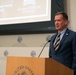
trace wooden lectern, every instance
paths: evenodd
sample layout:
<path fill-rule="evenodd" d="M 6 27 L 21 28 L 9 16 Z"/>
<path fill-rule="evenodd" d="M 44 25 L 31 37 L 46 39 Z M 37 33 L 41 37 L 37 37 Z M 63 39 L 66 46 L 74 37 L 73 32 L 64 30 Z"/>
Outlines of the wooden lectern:
<path fill-rule="evenodd" d="M 62 64 L 58 62 L 53 59 L 49 58 L 35 58 L 31 57 L 33 58 L 29 57 L 7 57 L 6 68 L 6 75 L 74 75 L 74 73 L 72 69 L 70 69 Z"/>

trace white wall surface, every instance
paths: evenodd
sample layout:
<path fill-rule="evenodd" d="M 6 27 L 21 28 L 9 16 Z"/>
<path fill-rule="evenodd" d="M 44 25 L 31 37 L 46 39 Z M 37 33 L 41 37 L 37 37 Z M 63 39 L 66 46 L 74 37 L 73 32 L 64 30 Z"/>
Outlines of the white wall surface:
<path fill-rule="evenodd" d="M 0 36 L 0 47 L 41 47 L 48 41 L 46 40 L 49 35 L 50 37 L 54 34 L 26 34 L 28 35 L 24 34 L 26 35 L 4 35 Z M 22 37 L 22 42 L 19 43 L 17 40 L 18 40 L 18 37 Z"/>
<path fill-rule="evenodd" d="M 69 25 L 70 29 L 74 30 L 75 32 L 76 30 L 76 16 L 75 18 L 76 12 L 76 0 L 65 0 L 65 5 L 64 3 L 65 9 L 65 10 L 67 13 L 69 17 L 70 24 Z"/>

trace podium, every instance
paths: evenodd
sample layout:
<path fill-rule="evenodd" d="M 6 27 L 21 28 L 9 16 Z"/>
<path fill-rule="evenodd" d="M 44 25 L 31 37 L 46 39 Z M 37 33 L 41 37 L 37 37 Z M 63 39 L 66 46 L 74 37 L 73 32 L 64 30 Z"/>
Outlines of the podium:
<path fill-rule="evenodd" d="M 74 75 L 74 74 L 73 70 L 56 61 L 54 59 L 48 58 L 42 58 L 28 57 L 15 57 L 9 56 L 7 57 L 6 68 L 6 75 Z"/>

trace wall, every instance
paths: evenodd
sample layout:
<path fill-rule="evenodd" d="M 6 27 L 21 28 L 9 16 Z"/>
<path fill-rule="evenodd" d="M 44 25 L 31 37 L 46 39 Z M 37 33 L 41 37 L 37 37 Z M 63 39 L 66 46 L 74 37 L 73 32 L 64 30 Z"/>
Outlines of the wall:
<path fill-rule="evenodd" d="M 64 7 L 65 5 L 65 10 L 67 13 L 69 17 L 69 22 L 70 20 L 69 24 L 69 28 L 75 31 L 76 31 L 76 19 L 75 21 L 76 17 L 75 18 L 76 13 L 75 15 L 76 9 L 75 10 L 76 6 L 76 3 L 75 5 L 76 1 L 76 0 L 71 1 L 73 0 L 65 0 Z"/>
<path fill-rule="evenodd" d="M 0 36 L 0 40 L 1 44 L 0 42 L 0 47 L 41 47 L 47 42 L 47 38 L 50 36 L 51 38 L 52 34 L 26 34 L 28 35 L 24 34 L 26 35 L 6 35 Z M 23 40 L 21 42 L 17 40 L 20 38 Z"/>

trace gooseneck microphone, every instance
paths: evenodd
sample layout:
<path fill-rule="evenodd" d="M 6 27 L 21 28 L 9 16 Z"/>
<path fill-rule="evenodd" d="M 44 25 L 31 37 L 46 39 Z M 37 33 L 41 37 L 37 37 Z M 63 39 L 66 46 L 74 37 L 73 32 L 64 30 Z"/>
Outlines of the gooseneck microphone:
<path fill-rule="evenodd" d="M 45 47 L 51 40 L 50 37 L 49 39 L 45 44 L 42 49 L 39 55 L 38 56 L 39 58 L 42 53 Z"/>

